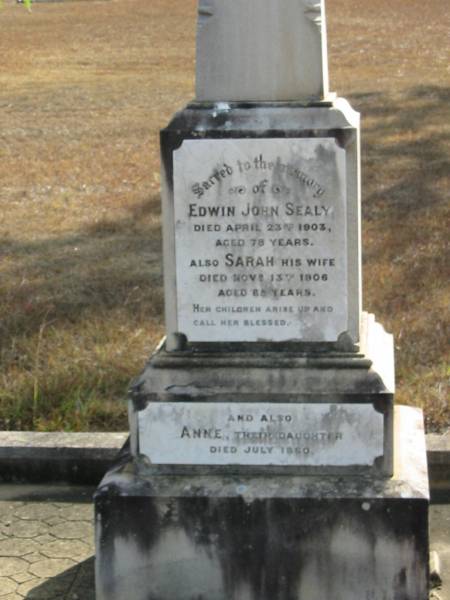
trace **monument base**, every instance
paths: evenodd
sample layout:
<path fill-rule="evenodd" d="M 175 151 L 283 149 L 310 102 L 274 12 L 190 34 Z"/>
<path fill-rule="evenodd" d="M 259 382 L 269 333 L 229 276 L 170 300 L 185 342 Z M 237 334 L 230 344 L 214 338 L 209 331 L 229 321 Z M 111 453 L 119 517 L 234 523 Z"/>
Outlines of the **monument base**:
<path fill-rule="evenodd" d="M 360 351 L 316 353 L 311 352 L 218 352 L 212 353 L 181 351 L 168 352 L 165 343 L 158 348 L 140 376 L 134 381 L 130 391 L 130 412 L 131 454 L 147 456 L 154 467 L 165 468 L 166 474 L 203 474 L 205 465 L 209 467 L 208 475 L 212 475 L 214 466 L 218 466 L 221 475 L 226 465 L 229 474 L 252 468 L 251 475 L 259 474 L 256 467 L 262 468 L 264 476 L 273 473 L 303 475 L 346 475 L 370 471 L 390 477 L 393 473 L 393 433 L 394 365 L 393 339 L 373 317 L 363 312 Z"/>
<path fill-rule="evenodd" d="M 426 600 L 428 592 L 428 484 L 422 413 L 417 408 L 396 407 L 395 474 L 391 480 L 372 476 L 312 477 L 289 475 L 252 476 L 208 475 L 208 469 L 197 475 L 164 475 L 144 458 L 129 458 L 106 474 L 96 493 L 96 600 Z"/>

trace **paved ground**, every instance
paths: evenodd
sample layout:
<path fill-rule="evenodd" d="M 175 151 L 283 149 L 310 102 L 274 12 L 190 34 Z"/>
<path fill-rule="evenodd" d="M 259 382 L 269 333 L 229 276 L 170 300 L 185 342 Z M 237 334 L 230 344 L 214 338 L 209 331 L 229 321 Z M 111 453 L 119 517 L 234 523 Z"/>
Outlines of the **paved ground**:
<path fill-rule="evenodd" d="M 94 585 L 94 561 L 92 488 L 78 488 L 63 486 L 44 487 L 19 485 L 0 485 L 0 600 L 95 600 Z M 432 548 L 438 551 L 441 559 L 444 582 L 443 588 L 431 593 L 434 600 L 450 600 L 450 503 L 444 498 L 442 504 L 434 504 L 431 508 L 431 523 L 430 528 Z"/>
<path fill-rule="evenodd" d="M 69 488 L 62 486 L 43 489 L 35 486 L 12 486 L 2 485 L 0 489 L 0 600 L 94 600 L 94 561 L 92 488 Z"/>

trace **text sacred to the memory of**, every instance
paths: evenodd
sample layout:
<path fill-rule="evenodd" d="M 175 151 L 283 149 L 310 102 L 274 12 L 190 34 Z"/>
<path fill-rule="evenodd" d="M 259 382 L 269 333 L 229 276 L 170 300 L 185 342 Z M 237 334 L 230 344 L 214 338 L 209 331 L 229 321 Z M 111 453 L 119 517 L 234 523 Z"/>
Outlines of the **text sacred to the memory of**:
<path fill-rule="evenodd" d="M 186 140 L 174 155 L 176 280 L 177 284 L 178 328 L 192 341 L 282 341 L 286 340 L 335 341 L 347 327 L 347 265 L 345 183 L 345 153 L 332 138 L 292 139 Z M 239 314 L 259 313 L 267 318 L 241 319 Z M 235 315 L 232 320 L 220 318 L 226 313 Z M 271 318 L 282 313 L 285 318 Z"/>

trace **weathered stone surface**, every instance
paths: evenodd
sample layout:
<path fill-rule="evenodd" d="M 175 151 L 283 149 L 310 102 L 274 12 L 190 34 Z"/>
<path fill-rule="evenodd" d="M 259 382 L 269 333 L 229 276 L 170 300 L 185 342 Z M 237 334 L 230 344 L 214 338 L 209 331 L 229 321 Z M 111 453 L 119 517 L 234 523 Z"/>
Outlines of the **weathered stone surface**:
<path fill-rule="evenodd" d="M 192 342 L 337 342 L 340 336 L 348 331 L 347 244 L 346 152 L 333 137 L 332 138 L 262 139 L 185 140 L 174 153 L 174 185 L 178 328 Z"/>
<path fill-rule="evenodd" d="M 427 434 L 427 444 L 430 479 L 434 497 L 438 498 L 447 498 L 450 491 L 450 430 L 441 434 Z"/>
<path fill-rule="evenodd" d="M 372 467 L 376 459 L 381 460 L 383 455 L 384 417 L 369 404 L 283 403 L 162 402 L 149 404 L 147 408 L 138 414 L 139 426 L 140 453 L 147 456 L 152 464 L 189 465 L 238 465 L 313 466 L 323 470 L 330 467 Z"/>
<path fill-rule="evenodd" d="M 23 520 L 16 520 L 9 526 L 8 530 L 8 534 L 14 536 L 18 538 L 31 539 L 48 532 L 48 527 L 45 523 L 41 521 Z"/>
<path fill-rule="evenodd" d="M 55 537 L 61 539 L 83 539 L 88 538 L 91 532 L 90 524 L 84 521 L 76 522 L 78 521 L 73 521 L 69 522 L 66 522 L 55 526 L 50 529 L 50 533 Z"/>
<path fill-rule="evenodd" d="M 18 573 L 10 575 L 10 578 L 14 580 L 16 582 L 20 584 L 29 581 L 35 577 L 31 574 L 27 572 L 18 572 Z"/>
<path fill-rule="evenodd" d="M 28 563 L 33 564 L 42 560 L 43 556 L 38 552 L 34 552 L 29 554 L 25 554 L 23 557 Z"/>
<path fill-rule="evenodd" d="M 60 524 L 64 522 L 64 519 L 60 516 L 54 516 L 45 520 L 46 524 L 50 526 L 54 526 Z"/>
<path fill-rule="evenodd" d="M 81 484 L 96 484 L 115 458 L 127 439 L 127 433 L 82 433 L 6 432 L 2 431 L 0 435 L 0 482 L 17 482 L 24 481 L 42 483 L 42 482 L 63 481 Z"/>
<path fill-rule="evenodd" d="M 93 520 L 94 516 L 94 511 L 93 507 L 91 503 L 79 504 L 75 506 L 66 504 L 67 505 L 61 507 L 59 514 L 61 518 L 65 519 L 67 521 L 89 521 Z"/>
<path fill-rule="evenodd" d="M 160 349 L 148 364 L 143 374 L 134 382 L 131 393 L 131 436 L 133 452 L 137 453 L 139 448 L 158 464 L 168 464 L 161 455 L 167 449 L 173 464 L 202 464 L 229 465 L 295 465 L 306 475 L 309 469 L 320 467 L 322 473 L 334 472 L 338 468 L 347 468 L 350 473 L 363 466 L 378 468 L 388 475 L 392 474 L 393 419 L 392 414 L 394 388 L 392 339 L 372 317 L 366 315 L 361 340 L 361 353 L 343 353 L 325 356 L 250 352 L 238 354 L 231 353 L 190 355 L 183 352 L 168 353 Z M 337 419 L 345 414 L 352 425 L 347 431 L 347 438 L 339 444 L 315 446 L 315 451 L 305 455 L 281 455 L 280 445 L 274 450 L 275 454 L 244 455 L 215 453 L 212 457 L 207 439 L 203 439 L 203 454 L 199 457 L 191 454 L 197 446 L 192 443 L 186 444 L 187 434 L 182 437 L 184 424 L 194 428 L 221 429 L 220 435 L 229 436 L 222 445 L 235 446 L 236 429 L 225 428 L 223 411 L 237 419 L 242 414 L 267 410 L 274 414 L 281 408 L 291 419 L 303 422 L 307 430 L 336 434 L 336 419 L 325 417 L 332 409 Z M 169 419 L 170 429 L 158 430 L 154 415 L 160 410 L 170 410 L 171 404 L 191 410 L 191 417 L 177 430 L 172 429 L 181 422 Z M 327 424 L 325 428 L 319 421 L 322 413 Z M 289 433 L 298 432 L 298 427 L 285 429 Z M 197 406 L 198 422 L 196 426 L 194 415 Z M 287 405 L 291 405 L 291 413 L 286 413 Z M 246 410 L 250 403 L 254 408 Z M 361 416 L 365 410 L 367 419 Z"/>
<path fill-rule="evenodd" d="M 438 552 L 434 550 L 430 552 L 430 583 L 432 587 L 438 587 L 442 585 L 441 564 L 440 558 Z"/>
<path fill-rule="evenodd" d="M 47 486 L 34 487 L 14 485 L 1 487 L 2 498 L 11 497 L 10 501 L 0 500 L 0 520 L 7 533 L 6 539 L 0 540 L 0 598 L 7 600 L 58 600 L 78 594 L 80 600 L 93 600 L 93 565 L 92 506 L 86 503 L 86 498 L 90 497 L 92 490 L 83 490 L 58 486 L 52 489 Z M 34 536 L 35 532 L 41 529 L 48 530 L 48 522 L 58 523 L 55 527 L 68 523 L 69 535 L 74 535 L 70 529 L 77 528 L 78 534 L 77 538 L 59 539 L 47 533 Z M 27 502 L 14 500 L 23 497 L 42 498 L 41 502 L 33 501 Z M 53 498 L 66 498 L 66 502 L 52 502 L 48 497 L 53 491 Z M 85 503 L 69 502 L 77 498 Z M 25 535 L 34 535 L 33 538 L 17 537 Z"/>
<path fill-rule="evenodd" d="M 92 554 L 92 548 L 85 542 L 75 539 L 69 540 L 54 540 L 43 545 L 40 550 L 43 555 L 49 558 L 61 558 L 81 560 L 90 557 Z"/>
<path fill-rule="evenodd" d="M 0 557 L 5 556 L 14 556 L 18 557 L 23 556 L 29 554 L 38 549 L 38 544 L 34 541 L 22 539 L 8 538 L 0 541 Z"/>
<path fill-rule="evenodd" d="M 432 504 L 430 508 L 430 535 L 431 541 L 430 564 L 430 580 L 431 586 L 436 588 L 430 598 L 437 600 L 450 600 L 450 520 L 449 516 L 450 508 L 447 494 L 445 503 L 440 503 Z"/>
<path fill-rule="evenodd" d="M 47 521 L 47 520 L 55 517 L 55 508 L 53 505 L 40 502 L 38 503 L 30 502 L 18 509 L 14 512 L 15 516 L 23 520 L 28 521 Z"/>
<path fill-rule="evenodd" d="M 123 445 L 127 438 L 127 433 L 83 432 L 70 433 L 58 432 L 36 432 L 14 431 L 2 431 L 0 434 L 0 441 L 2 453 L 8 448 L 10 449 L 15 448 L 17 452 L 25 452 L 28 447 L 35 453 L 39 447 L 43 455 L 43 450 L 47 449 L 54 452 L 60 450 L 65 452 L 69 449 L 81 452 L 84 450 L 89 450 L 93 451 L 91 455 L 93 458 L 95 452 L 97 456 L 102 453 L 106 453 L 109 458 L 114 458 L 115 454 Z"/>
<path fill-rule="evenodd" d="M 69 559 L 63 558 L 53 559 L 45 558 L 33 564 L 29 569 L 30 573 L 40 578 L 50 578 L 62 573 L 68 569 L 74 566 L 74 561 Z"/>
<path fill-rule="evenodd" d="M 21 558 L 13 557 L 0 557 L 0 577 L 7 577 L 13 574 L 18 573 L 27 572 L 29 568 L 29 564 Z"/>
<path fill-rule="evenodd" d="M 331 598 L 387 600 L 426 600 L 428 580 L 427 520 L 428 508 L 428 486 L 421 410 L 397 408 L 396 474 L 393 479 L 354 476 L 345 478 L 284 476 L 169 476 L 159 474 L 157 468 L 143 461 L 124 465 L 107 475 L 96 496 L 97 525 L 97 600 L 143 600 L 153 596 L 161 600 L 203 596 L 212 600 L 226 600 L 243 597 L 252 600 L 273 600 L 275 595 L 312 600 L 327 600 Z"/>
<path fill-rule="evenodd" d="M 323 0 L 217 0 L 200 0 L 197 45 L 197 100 L 280 101 L 322 99 L 328 93 L 328 73 L 326 39 L 325 12 Z"/>
<path fill-rule="evenodd" d="M 426 568 L 426 554 L 420 546 L 426 539 L 426 506 L 414 506 L 405 499 L 401 504 L 385 501 L 371 501 L 370 510 L 363 509 L 361 502 L 341 502 L 335 498 L 331 504 L 317 498 L 313 502 L 289 500 L 263 500 L 246 502 L 241 498 L 221 500 L 208 498 L 197 500 L 190 498 L 173 500 L 171 504 L 181 519 L 173 518 L 160 502 L 148 503 L 143 498 L 135 503 L 135 510 L 148 518 L 153 511 L 161 511 L 168 526 L 162 521 L 149 521 L 155 528 L 155 539 L 145 537 L 152 531 L 137 533 L 130 521 L 125 501 L 116 497 L 110 504 L 111 513 L 102 513 L 103 517 L 119 518 L 134 531 L 132 536 L 100 537 L 97 598 L 101 600 L 131 599 L 143 600 L 153 596 L 172 600 L 203 596 L 214 600 L 245 597 L 254 600 L 270 600 L 289 589 L 298 598 L 321 600 L 336 597 L 357 600 L 367 597 L 390 600 L 403 596 L 409 600 L 425 600 L 427 587 Z"/>
<path fill-rule="evenodd" d="M 41 580 L 34 578 L 34 579 L 24 583 L 18 587 L 17 591 L 22 597 L 30 598 L 34 600 L 44 600 L 41 595 L 40 599 L 38 589 L 43 582 L 44 584 L 46 580 Z M 45 600 L 53 600 L 53 596 L 47 596 Z"/>
<path fill-rule="evenodd" d="M 53 542 L 55 538 L 49 534 L 47 532 L 46 534 L 38 536 L 39 537 L 34 538 L 34 542 L 35 541 L 41 546 Z"/>
<path fill-rule="evenodd" d="M 238 105 L 203 106 L 191 105 L 175 117 L 161 135 L 163 167 L 164 261 L 167 340 L 178 334 L 186 335 L 188 344 L 232 343 L 237 344 L 293 344 L 298 349 L 301 344 L 354 349 L 360 338 L 361 299 L 359 197 L 359 117 L 345 101 L 338 100 L 325 106 L 305 108 L 296 105 L 242 107 Z"/>
<path fill-rule="evenodd" d="M 17 586 L 14 582 L 6 578 L 0 577 L 0 597 L 5 597 L 15 591 L 15 590 Z"/>
<path fill-rule="evenodd" d="M 157 350 L 140 376 L 134 380 L 130 390 L 130 397 L 136 410 L 141 410 L 151 401 L 178 401 L 182 400 L 203 401 L 210 400 L 219 401 L 232 400 L 240 402 L 256 399 L 261 402 L 280 401 L 285 398 L 291 401 L 305 401 L 318 395 L 322 401 L 337 400 L 351 402 L 373 402 L 375 398 L 392 397 L 395 391 L 393 345 L 393 338 L 374 320 L 373 315 L 365 314 L 360 353 L 346 352 L 329 353 L 324 355 L 295 352 L 258 351 L 237 353 L 231 352 L 204 353 L 166 352 L 162 344 Z"/>
<path fill-rule="evenodd" d="M 0 508 L 1 509 L 0 516 L 0 524 L 6 525 L 11 523 L 11 519 L 15 512 L 17 510 L 24 506 L 24 502 L 18 502 L 13 504 L 9 502 L 5 501 L 0 501 Z"/>
<path fill-rule="evenodd" d="M 67 593 L 71 586 L 74 577 L 65 578 L 55 577 L 54 578 L 44 579 L 38 579 L 23 584 L 16 590 L 28 600 L 61 600 Z"/>

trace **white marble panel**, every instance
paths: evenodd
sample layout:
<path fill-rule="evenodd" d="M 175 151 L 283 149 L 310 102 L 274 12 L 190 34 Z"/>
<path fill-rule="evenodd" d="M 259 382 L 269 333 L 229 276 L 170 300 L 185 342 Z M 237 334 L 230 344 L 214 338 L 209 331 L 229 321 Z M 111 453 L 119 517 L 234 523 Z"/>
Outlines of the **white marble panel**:
<path fill-rule="evenodd" d="M 176 278 L 177 328 L 193 342 L 243 341 L 277 341 L 335 342 L 340 334 L 348 330 L 348 279 L 346 176 L 346 153 L 333 138 L 185 140 L 174 154 L 174 198 Z"/>
<path fill-rule="evenodd" d="M 310 403 L 300 404 L 278 403 L 206 403 L 184 402 L 157 402 L 148 404 L 146 409 L 138 414 L 140 452 L 148 457 L 153 464 L 180 465 L 222 465 L 329 466 L 372 466 L 376 458 L 383 455 L 383 416 L 369 404 L 345 404 Z"/>
<path fill-rule="evenodd" d="M 328 77 L 325 11 L 323 0 L 200 0 L 197 43 L 197 100 L 260 101 L 319 100 L 328 95 Z"/>

